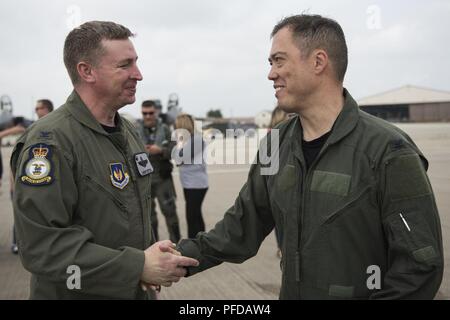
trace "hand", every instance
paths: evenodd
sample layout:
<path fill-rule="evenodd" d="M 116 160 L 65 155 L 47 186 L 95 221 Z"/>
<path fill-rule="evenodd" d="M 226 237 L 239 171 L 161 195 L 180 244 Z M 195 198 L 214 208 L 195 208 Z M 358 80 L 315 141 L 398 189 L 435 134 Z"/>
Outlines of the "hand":
<path fill-rule="evenodd" d="M 168 251 L 169 252 L 176 255 L 181 256 L 181 253 L 173 248 L 177 245 L 173 244 L 169 245 L 168 245 L 164 242 L 160 242 L 160 244 L 159 246 L 161 251 L 164 252 Z M 157 292 L 159 292 L 161 288 L 159 285 L 155 285 L 143 282 L 142 280 L 140 283 L 141 289 L 144 291 L 148 291 L 146 290 L 151 289 Z"/>
<path fill-rule="evenodd" d="M 155 243 L 144 251 L 145 257 L 145 262 L 143 272 L 141 278 L 141 287 L 146 286 L 157 286 L 161 285 L 166 286 L 171 286 L 173 282 L 178 282 L 180 278 L 185 276 L 186 272 L 184 267 L 195 266 L 199 264 L 197 260 L 187 257 L 182 256 L 179 252 L 174 249 L 175 245 L 169 240 L 165 240 Z"/>
<path fill-rule="evenodd" d="M 152 155 L 160 154 L 162 153 L 162 149 L 156 145 L 154 144 L 150 145 L 146 145 L 146 148 L 147 152 L 151 154 Z"/>

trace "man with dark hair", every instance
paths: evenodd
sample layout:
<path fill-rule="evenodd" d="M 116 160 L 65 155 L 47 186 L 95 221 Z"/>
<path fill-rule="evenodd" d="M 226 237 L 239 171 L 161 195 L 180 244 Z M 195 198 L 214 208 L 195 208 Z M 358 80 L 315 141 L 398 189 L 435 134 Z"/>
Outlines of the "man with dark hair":
<path fill-rule="evenodd" d="M 147 100 L 142 102 L 142 113 L 143 119 L 138 121 L 138 130 L 141 138 L 150 157 L 154 170 L 152 177 L 151 191 L 151 220 L 153 231 L 158 241 L 158 221 L 155 200 L 157 198 L 161 211 L 165 218 L 170 240 L 176 244 L 180 239 L 179 221 L 176 209 L 176 195 L 172 175 L 173 166 L 171 162 L 171 152 L 175 144 L 171 139 L 171 131 L 169 127 L 163 123 L 159 116 L 160 109 L 155 101 L 151 100 Z"/>
<path fill-rule="evenodd" d="M 337 22 L 317 15 L 297 15 L 282 20 L 272 31 L 273 40 L 269 60 L 271 67 L 268 78 L 273 82 L 278 106 L 286 112 L 298 114 L 279 125 L 268 134 L 267 141 L 270 154 L 277 154 L 280 170 L 265 176 L 265 166 L 259 162 L 251 166 L 248 178 L 235 203 L 210 232 L 198 234 L 195 239 L 181 241 L 177 249 L 184 255 L 194 257 L 200 261 L 199 267 L 188 268 L 191 275 L 226 261 L 239 263 L 255 255 L 264 238 L 276 227 L 283 233 L 281 270 L 283 274 L 280 299 L 433 299 L 439 288 L 443 272 L 443 253 L 440 223 L 434 196 L 426 173 L 428 162 L 409 136 L 393 125 L 361 111 L 355 101 L 342 85 L 347 63 L 347 50 L 343 32 Z M 279 143 L 272 142 L 273 134 L 279 134 Z"/>
<path fill-rule="evenodd" d="M 169 240 L 156 243 L 151 228 L 149 203 L 151 166 L 143 145 L 130 122 L 119 116 L 117 111 L 125 105 L 134 103 L 137 83 L 143 79 L 137 64 L 137 55 L 130 38 L 133 34 L 125 27 L 112 22 L 92 21 L 73 29 L 66 38 L 64 49 L 64 61 L 75 89 L 64 105 L 38 121 L 24 133 L 18 142 L 11 158 L 11 166 L 15 179 L 14 211 L 20 256 L 24 267 L 32 273 L 31 284 L 31 299 L 152 299 L 153 290 L 146 290 L 152 286 L 169 286 L 185 274 L 183 267 L 198 264 L 196 260 L 178 255 Z"/>
<path fill-rule="evenodd" d="M 40 99 L 39 101 L 38 99 L 36 106 L 35 111 L 39 119 L 51 112 L 53 111 L 54 107 L 53 108 L 53 104 L 50 100 L 46 99 Z"/>

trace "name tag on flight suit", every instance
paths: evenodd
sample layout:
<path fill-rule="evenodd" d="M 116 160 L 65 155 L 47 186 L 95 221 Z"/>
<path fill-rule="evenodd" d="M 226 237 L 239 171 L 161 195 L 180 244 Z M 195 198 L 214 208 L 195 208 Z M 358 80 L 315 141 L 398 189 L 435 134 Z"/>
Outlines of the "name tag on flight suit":
<path fill-rule="evenodd" d="M 154 170 L 151 164 L 147 154 L 144 152 L 134 155 L 136 166 L 140 176 L 144 176 L 149 174 L 153 172 Z"/>

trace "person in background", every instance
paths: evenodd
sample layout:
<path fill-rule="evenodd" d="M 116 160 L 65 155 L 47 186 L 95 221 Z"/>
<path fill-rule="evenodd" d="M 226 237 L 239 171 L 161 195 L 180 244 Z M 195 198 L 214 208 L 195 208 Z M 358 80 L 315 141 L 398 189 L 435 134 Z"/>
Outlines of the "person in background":
<path fill-rule="evenodd" d="M 175 153 L 172 157 L 179 167 L 180 175 L 180 180 L 183 188 L 186 205 L 186 218 L 189 238 L 194 238 L 198 232 L 205 231 L 205 225 L 202 214 L 202 204 L 208 189 L 208 178 L 206 164 L 204 160 L 205 143 L 201 134 L 196 129 L 194 120 L 192 116 L 187 114 L 181 114 L 176 117 L 175 126 L 176 130 L 177 146 L 173 149 Z"/>
<path fill-rule="evenodd" d="M 171 139 L 171 131 L 169 127 L 163 123 L 159 115 L 160 110 L 155 100 L 147 100 L 142 103 L 142 111 L 143 119 L 138 121 L 138 133 L 144 144 L 154 170 L 152 174 L 151 191 L 151 220 L 152 226 L 156 239 L 159 240 L 158 229 L 158 222 L 155 199 L 157 199 L 162 213 L 165 218 L 170 240 L 176 244 L 180 239 L 179 221 L 176 209 L 176 196 L 172 174 L 173 166 L 171 162 L 171 154 L 174 144 Z"/>
<path fill-rule="evenodd" d="M 36 114 L 38 117 L 38 119 L 40 119 L 48 114 L 53 111 L 54 107 L 53 108 L 53 103 L 48 99 L 41 99 L 37 101 L 35 109 Z"/>

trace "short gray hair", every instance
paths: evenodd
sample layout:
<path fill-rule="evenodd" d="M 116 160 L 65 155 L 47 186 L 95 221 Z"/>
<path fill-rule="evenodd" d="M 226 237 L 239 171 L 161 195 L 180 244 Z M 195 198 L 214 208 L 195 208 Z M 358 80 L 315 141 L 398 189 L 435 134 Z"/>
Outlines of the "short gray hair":
<path fill-rule="evenodd" d="M 88 62 L 95 65 L 98 61 L 98 58 L 103 54 L 104 50 L 101 43 L 102 40 L 124 40 L 135 35 L 127 28 L 119 24 L 107 21 L 91 21 L 85 23 L 74 29 L 67 35 L 64 45 L 64 62 L 72 82 L 75 86 L 79 81 L 79 77 L 77 69 L 77 64 L 82 61 Z"/>

